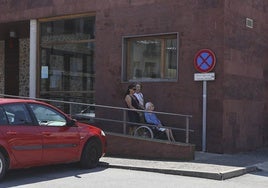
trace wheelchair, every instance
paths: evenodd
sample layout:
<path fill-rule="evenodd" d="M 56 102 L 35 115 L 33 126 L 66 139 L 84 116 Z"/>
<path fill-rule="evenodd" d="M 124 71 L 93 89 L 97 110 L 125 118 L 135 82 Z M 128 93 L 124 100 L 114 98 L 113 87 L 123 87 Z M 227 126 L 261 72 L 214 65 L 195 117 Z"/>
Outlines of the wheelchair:
<path fill-rule="evenodd" d="M 158 139 L 167 140 L 167 137 L 165 131 L 156 130 L 158 129 L 152 125 L 143 125 L 138 127 L 137 127 L 135 131 L 134 132 L 134 136 L 139 137 L 150 139 Z"/>

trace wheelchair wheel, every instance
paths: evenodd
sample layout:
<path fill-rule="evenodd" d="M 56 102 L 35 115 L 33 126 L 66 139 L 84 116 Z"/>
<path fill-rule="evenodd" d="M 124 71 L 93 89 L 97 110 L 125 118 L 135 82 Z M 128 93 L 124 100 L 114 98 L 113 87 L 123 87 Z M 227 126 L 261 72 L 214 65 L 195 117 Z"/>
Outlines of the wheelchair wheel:
<path fill-rule="evenodd" d="M 153 138 L 154 136 L 152 131 L 149 127 L 145 126 L 141 126 L 137 128 L 134 133 L 134 136 L 145 138 Z"/>

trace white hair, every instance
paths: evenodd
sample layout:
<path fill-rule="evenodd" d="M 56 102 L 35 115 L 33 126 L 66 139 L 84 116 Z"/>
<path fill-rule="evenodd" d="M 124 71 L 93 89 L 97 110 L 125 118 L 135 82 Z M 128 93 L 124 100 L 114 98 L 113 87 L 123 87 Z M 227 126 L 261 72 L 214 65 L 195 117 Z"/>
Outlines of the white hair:
<path fill-rule="evenodd" d="M 149 110 L 149 108 L 153 105 L 152 102 L 147 102 L 145 105 L 145 109 L 148 110 Z"/>

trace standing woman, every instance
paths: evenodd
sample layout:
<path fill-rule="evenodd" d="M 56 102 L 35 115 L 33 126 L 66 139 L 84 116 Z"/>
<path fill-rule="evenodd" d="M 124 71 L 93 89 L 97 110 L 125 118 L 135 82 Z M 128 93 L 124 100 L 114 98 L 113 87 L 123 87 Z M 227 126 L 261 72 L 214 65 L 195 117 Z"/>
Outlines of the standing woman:
<path fill-rule="evenodd" d="M 127 107 L 128 108 L 132 110 L 128 110 L 128 118 L 130 122 L 139 123 L 140 121 L 140 117 L 138 112 L 133 110 L 139 109 L 139 103 L 137 99 L 134 95 L 134 94 L 136 90 L 135 84 L 130 84 L 128 87 L 125 97 L 125 100 Z M 135 130 L 137 127 L 137 125 L 134 125 L 130 124 L 129 133 L 131 135 L 133 135 Z"/>
<path fill-rule="evenodd" d="M 142 87 L 140 83 L 137 83 L 136 86 L 136 92 L 134 94 L 137 99 L 138 99 L 140 108 L 143 109 L 145 109 L 144 104 L 144 97 L 142 92 L 141 91 Z"/>

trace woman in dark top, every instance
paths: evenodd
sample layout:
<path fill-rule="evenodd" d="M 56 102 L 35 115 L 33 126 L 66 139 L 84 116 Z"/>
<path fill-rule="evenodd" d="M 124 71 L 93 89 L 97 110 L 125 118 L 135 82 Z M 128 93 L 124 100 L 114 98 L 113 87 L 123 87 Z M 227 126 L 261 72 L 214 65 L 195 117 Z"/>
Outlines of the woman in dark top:
<path fill-rule="evenodd" d="M 138 100 L 137 99 L 134 94 L 136 90 L 135 85 L 136 84 L 133 84 L 129 85 L 125 96 L 125 100 L 127 107 L 127 108 L 132 109 L 132 110 L 128 110 L 128 118 L 130 122 L 139 123 L 140 123 L 140 117 L 138 112 L 133 110 L 138 109 L 140 109 Z M 134 125 L 130 124 L 129 133 L 131 135 L 133 135 L 135 130 L 137 127 L 137 125 Z"/>

